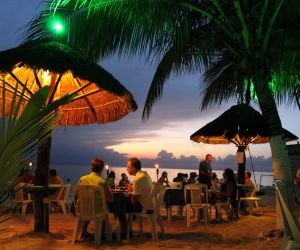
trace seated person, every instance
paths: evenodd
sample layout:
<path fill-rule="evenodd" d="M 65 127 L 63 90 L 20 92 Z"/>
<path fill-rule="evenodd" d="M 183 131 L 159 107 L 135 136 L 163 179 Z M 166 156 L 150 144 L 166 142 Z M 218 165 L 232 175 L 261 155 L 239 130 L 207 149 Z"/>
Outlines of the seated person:
<path fill-rule="evenodd" d="M 296 172 L 296 174 L 294 180 L 294 184 L 299 185 L 300 187 L 300 168 L 298 168 Z"/>
<path fill-rule="evenodd" d="M 168 177 L 168 173 L 165 171 L 163 171 L 161 176 L 158 180 L 158 184 L 162 186 L 167 186 L 168 188 L 169 184 Z"/>
<path fill-rule="evenodd" d="M 246 172 L 245 175 L 245 185 L 248 185 L 248 187 L 244 187 L 242 193 L 245 196 L 251 196 L 251 192 L 252 193 L 254 189 L 254 185 L 251 180 L 251 172 Z"/>
<path fill-rule="evenodd" d="M 252 181 L 251 180 L 251 172 L 246 172 L 245 175 L 245 185 L 253 185 Z"/>
<path fill-rule="evenodd" d="M 130 182 L 126 174 L 124 173 L 122 173 L 121 176 L 121 180 L 119 182 L 119 187 L 123 188 L 127 185 L 131 183 Z"/>
<path fill-rule="evenodd" d="M 192 172 L 190 173 L 190 177 L 187 181 L 187 185 L 188 184 L 196 183 L 197 181 L 197 173 L 196 172 Z"/>
<path fill-rule="evenodd" d="M 152 200 L 149 204 L 147 202 L 151 196 L 154 189 L 154 187 L 151 179 L 147 172 L 141 170 L 141 163 L 139 159 L 134 157 L 129 159 L 128 158 L 127 169 L 128 173 L 131 175 L 135 176 L 135 180 L 133 182 L 133 186 L 132 195 L 130 201 L 127 205 L 127 208 L 128 212 L 141 212 L 144 207 L 147 207 L 147 211 L 148 213 L 152 213 L 154 206 L 153 202 Z"/>
<path fill-rule="evenodd" d="M 186 183 L 188 179 L 188 174 L 186 173 L 184 174 L 183 175 L 183 182 Z"/>
<path fill-rule="evenodd" d="M 103 187 L 104 189 L 105 198 L 106 202 L 113 202 L 114 199 L 113 194 L 110 188 L 106 183 L 104 178 L 101 177 L 101 172 L 103 171 L 104 167 L 104 163 L 102 159 L 98 158 L 95 159 L 91 161 L 91 170 L 90 174 L 81 177 L 77 185 L 90 185 Z M 85 222 L 83 226 L 82 233 L 82 237 L 87 237 L 91 235 L 87 232 L 87 230 L 89 223 L 90 222 Z M 99 205 L 100 200 L 100 196 L 98 201 L 98 198 L 95 202 L 95 207 L 97 207 L 97 201 Z"/>
<path fill-rule="evenodd" d="M 51 184 L 55 184 L 64 185 L 63 181 L 61 177 L 57 175 L 57 171 L 55 169 L 51 169 L 49 173 L 50 174 L 49 177 L 48 183 Z M 65 194 L 61 194 L 61 195 L 59 198 L 58 196 L 60 193 L 61 188 L 56 191 L 55 192 L 54 194 L 50 195 L 50 198 L 54 200 L 57 199 L 63 199 L 64 195 Z"/>
<path fill-rule="evenodd" d="M 213 191 L 220 191 L 221 185 L 221 184 L 218 178 L 216 173 L 214 172 L 213 171 L 211 178 L 211 186 L 210 190 Z"/>
<path fill-rule="evenodd" d="M 177 175 L 173 180 L 173 182 L 179 182 L 184 183 L 185 182 L 185 178 L 183 173 L 178 173 Z"/>
<path fill-rule="evenodd" d="M 115 188 L 115 173 L 114 171 L 110 171 L 107 177 L 106 181 L 107 185 L 111 188 Z"/>
<path fill-rule="evenodd" d="M 222 202 L 226 202 L 229 197 L 230 199 L 230 203 L 232 207 L 233 211 L 233 218 L 239 219 L 238 212 L 237 203 L 236 199 L 237 189 L 237 184 L 235 179 L 233 170 L 229 168 L 226 168 L 223 174 L 224 183 L 221 187 L 221 191 L 218 193 L 217 194 L 217 198 L 221 199 Z"/>

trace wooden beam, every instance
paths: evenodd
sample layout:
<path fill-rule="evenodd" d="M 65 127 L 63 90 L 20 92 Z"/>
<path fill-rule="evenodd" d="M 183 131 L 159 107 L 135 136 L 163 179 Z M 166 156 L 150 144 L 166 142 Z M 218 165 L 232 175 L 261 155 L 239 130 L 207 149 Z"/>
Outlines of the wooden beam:
<path fill-rule="evenodd" d="M 36 70 L 33 70 L 34 76 L 37 84 L 40 90 L 42 87 L 42 85 L 39 80 Z"/>
<path fill-rule="evenodd" d="M 56 92 L 58 86 L 63 75 L 64 74 L 59 74 L 58 78 L 57 78 L 52 90 L 51 91 L 48 103 L 52 103 L 52 102 L 54 98 L 54 96 Z"/>
<path fill-rule="evenodd" d="M 90 110 L 94 117 L 96 122 L 97 122 L 98 118 L 97 119 L 97 114 L 95 110 L 87 96 L 84 96 L 84 98 L 86 102 L 90 109 Z M 74 81 L 79 87 L 79 90 L 78 88 L 77 92 L 82 91 L 82 93 L 84 93 L 83 89 L 91 84 L 91 82 L 87 83 L 89 84 L 84 84 L 87 86 L 83 87 L 85 85 L 81 86 L 81 85 L 77 78 L 75 78 Z"/>

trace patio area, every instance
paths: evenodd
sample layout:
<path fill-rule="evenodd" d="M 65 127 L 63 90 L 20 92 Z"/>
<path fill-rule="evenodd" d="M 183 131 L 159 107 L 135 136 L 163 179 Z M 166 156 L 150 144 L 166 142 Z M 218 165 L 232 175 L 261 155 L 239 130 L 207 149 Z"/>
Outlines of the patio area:
<path fill-rule="evenodd" d="M 244 249 L 279 249 L 281 242 L 281 238 L 271 237 L 260 240 L 256 238 L 264 232 L 268 232 L 275 228 L 275 197 L 273 189 L 268 189 L 262 199 L 261 207 L 255 211 L 254 216 L 246 215 L 241 215 L 239 220 L 227 221 L 225 220 L 222 224 L 218 223 L 212 223 L 205 227 L 202 222 L 195 224 L 190 228 L 185 226 L 183 219 L 175 218 L 169 224 L 165 218 L 164 223 L 166 233 L 163 237 L 159 234 L 159 241 L 152 241 L 150 232 L 147 221 L 144 224 L 145 237 L 139 237 L 138 234 L 137 222 L 133 223 L 133 230 L 134 236 L 129 242 L 125 240 L 118 243 L 113 241 L 110 244 L 103 240 L 99 248 L 104 249 L 194 249 Z M 0 250 L 17 249 L 31 249 L 35 250 L 42 249 L 75 249 L 96 249 L 93 239 L 82 240 L 74 245 L 70 244 L 72 237 L 75 220 L 72 214 L 65 215 L 57 213 L 50 213 L 50 234 L 33 233 L 33 218 L 32 214 L 25 216 L 17 216 L 2 223 L 0 227 Z M 162 209 L 162 214 L 165 215 L 165 209 Z M 92 233 L 92 227 L 88 230 Z"/>

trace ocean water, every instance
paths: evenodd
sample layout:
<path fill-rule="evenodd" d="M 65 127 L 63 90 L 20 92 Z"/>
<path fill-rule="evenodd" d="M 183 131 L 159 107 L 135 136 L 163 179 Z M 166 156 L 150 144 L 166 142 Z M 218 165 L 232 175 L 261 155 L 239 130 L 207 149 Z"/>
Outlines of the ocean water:
<path fill-rule="evenodd" d="M 88 174 L 90 171 L 90 166 L 63 165 L 51 166 L 57 170 L 58 174 L 65 182 L 67 178 L 71 180 L 72 186 L 76 184 L 81 176 Z M 257 183 L 263 186 L 272 186 L 273 182 L 273 172 L 255 172 L 255 179 L 253 173 L 251 178 L 253 183 Z M 162 172 L 165 171 L 168 173 L 168 177 L 169 181 L 173 181 L 173 179 L 177 174 L 178 172 L 190 174 L 188 173 L 193 172 L 197 172 L 198 174 L 198 169 L 180 169 L 160 168 L 158 177 L 160 177 Z M 131 181 L 134 179 L 134 176 L 129 176 L 125 167 L 114 166 L 110 166 L 109 170 L 115 172 L 116 176 L 115 183 L 117 184 L 121 178 L 121 173 L 126 173 Z M 143 167 L 142 169 L 148 172 L 153 181 L 157 180 L 156 170 L 153 166 L 152 168 Z M 223 171 L 213 170 L 217 174 L 218 178 L 222 178 Z M 105 179 L 107 175 L 107 170 L 103 170 L 102 175 Z"/>

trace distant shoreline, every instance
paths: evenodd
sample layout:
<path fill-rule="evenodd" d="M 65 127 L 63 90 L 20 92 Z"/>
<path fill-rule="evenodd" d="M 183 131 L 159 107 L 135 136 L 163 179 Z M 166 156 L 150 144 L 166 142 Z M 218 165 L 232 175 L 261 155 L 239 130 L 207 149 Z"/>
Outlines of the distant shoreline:
<path fill-rule="evenodd" d="M 187 167 L 189 168 L 178 166 L 161 166 L 160 169 L 180 169 L 184 171 L 185 170 L 198 171 L 198 166 L 192 167 Z M 237 171 L 237 165 L 235 166 L 230 165 L 224 166 L 214 166 L 212 163 L 212 167 L 213 171 L 222 171 L 226 169 L 227 168 L 231 168 L 235 171 Z M 75 168 L 80 168 L 84 167 L 89 168 L 89 166 L 82 164 L 84 165 L 76 164 L 52 164 L 54 169 L 57 166 L 68 166 L 68 167 L 72 166 Z M 264 172 L 273 173 L 273 169 L 272 168 L 262 167 L 257 166 L 254 168 L 254 172 Z M 120 168 L 124 167 L 124 170 L 126 170 L 126 166 L 110 166 L 111 170 L 114 168 Z M 154 166 L 144 166 L 141 168 L 145 168 L 149 169 L 153 168 L 154 170 Z M 246 171 L 251 171 L 252 173 L 252 169 L 250 166 L 246 166 Z"/>

